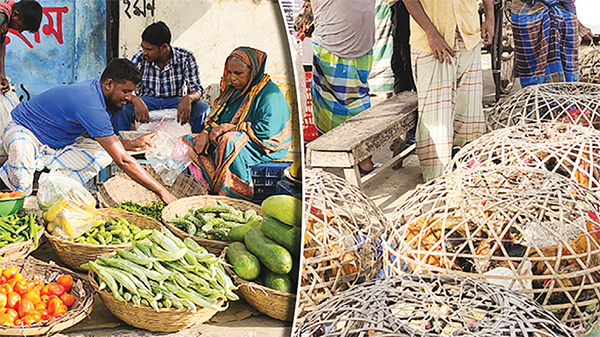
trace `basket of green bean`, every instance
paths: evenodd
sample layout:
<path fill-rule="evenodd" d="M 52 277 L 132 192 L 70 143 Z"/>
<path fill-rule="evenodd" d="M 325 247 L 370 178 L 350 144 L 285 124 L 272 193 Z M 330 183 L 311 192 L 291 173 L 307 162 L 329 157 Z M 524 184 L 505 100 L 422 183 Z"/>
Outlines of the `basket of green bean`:
<path fill-rule="evenodd" d="M 0 216 L 0 258 L 4 261 L 11 261 L 25 258 L 39 246 L 39 242 L 44 232 L 43 226 L 39 224 L 35 213 L 21 209 L 15 213 L 7 216 Z"/>
<path fill-rule="evenodd" d="M 205 195 L 179 199 L 171 203 L 164 208 L 162 214 L 163 224 L 178 237 L 182 239 L 189 237 L 214 254 L 219 254 L 230 244 L 229 232 L 232 228 L 242 226 L 249 223 L 262 220 L 263 216 L 260 206 L 247 201 L 221 196 Z"/>
<path fill-rule="evenodd" d="M 237 289 L 223 267 L 224 262 L 189 238 L 182 240 L 166 229 L 163 233 L 155 231 L 144 241 L 134 243 L 131 247 L 116 251 L 114 255 L 100 257 L 95 261 L 83 265 L 89 271 L 89 278 L 105 305 L 113 315 L 132 326 L 156 332 L 175 332 L 209 320 L 215 313 L 227 309 L 226 301 L 239 300 L 238 296 L 233 292 Z"/>
<path fill-rule="evenodd" d="M 130 247 L 133 242 L 141 240 L 150 235 L 153 229 L 162 231 L 163 227 L 159 221 L 143 215 L 115 209 L 98 209 L 96 219 L 92 228 L 80 236 L 71 240 L 66 240 L 46 232 L 46 237 L 56 253 L 63 262 L 72 268 L 79 270 L 83 270 L 80 266 L 84 263 L 95 260 L 97 256 L 106 255 L 114 252 L 119 249 Z"/>

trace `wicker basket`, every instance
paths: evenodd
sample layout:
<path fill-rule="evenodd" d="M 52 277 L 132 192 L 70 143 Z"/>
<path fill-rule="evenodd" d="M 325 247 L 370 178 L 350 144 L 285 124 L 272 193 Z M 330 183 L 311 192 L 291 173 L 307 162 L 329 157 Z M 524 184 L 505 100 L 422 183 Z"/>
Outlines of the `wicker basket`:
<path fill-rule="evenodd" d="M 235 272 L 225 264 L 225 270 L 238 288 L 237 293 L 250 305 L 260 312 L 272 318 L 284 321 L 293 321 L 296 301 L 296 295 L 272 289 L 258 284 L 254 282 L 247 281 L 237 276 Z M 227 247 L 225 248 L 221 256 L 225 256 Z"/>
<path fill-rule="evenodd" d="M 218 311 L 207 308 L 198 308 L 196 311 L 171 308 L 168 309 L 162 308 L 157 311 L 150 307 L 136 305 L 130 302 L 119 301 L 111 294 L 104 290 L 98 290 L 98 286 L 95 275 L 91 270 L 88 275 L 92 285 L 99 295 L 107 309 L 115 316 L 131 326 L 155 332 L 174 332 L 182 330 L 207 321 L 215 315 Z"/>
<path fill-rule="evenodd" d="M 486 122 L 489 130 L 495 130 L 509 126 L 543 122 L 552 122 L 561 121 L 567 123 L 591 126 L 600 130 L 600 84 L 573 82 L 567 83 L 551 83 L 529 86 L 501 100 L 487 116 Z"/>
<path fill-rule="evenodd" d="M 564 177 L 544 170 L 513 166 L 505 167 L 500 166 L 456 171 L 420 186 L 408 195 L 405 202 L 397 209 L 383 245 L 384 272 L 388 275 L 400 275 L 408 269 L 418 272 L 433 272 L 480 278 L 494 283 L 498 283 L 532 298 L 563 321 L 580 332 L 588 331 L 600 315 L 600 262 L 597 257 L 600 252 L 600 236 L 597 231 L 600 226 L 600 197 L 587 188 Z"/>
<path fill-rule="evenodd" d="M 295 336 L 399 336 L 408 337 L 469 336 L 486 337 L 507 336 L 570 337 L 575 335 L 574 331 L 566 326 L 536 303 L 526 297 L 507 290 L 503 287 L 472 278 L 444 275 L 422 274 L 408 275 L 403 275 L 361 284 L 339 294 L 320 304 L 299 323 Z"/>
<path fill-rule="evenodd" d="M 497 130 L 487 134 L 468 144 L 457 153 L 446 168 L 447 173 L 457 169 L 466 169 L 474 167 L 518 165 L 542 169 L 557 173 L 574 180 L 596 192 L 600 192 L 600 131 L 590 128 L 572 124 L 556 123 L 541 123 L 521 126 L 515 126 Z"/>
<path fill-rule="evenodd" d="M 204 196 L 199 196 L 184 198 L 175 201 L 166 206 L 163 210 L 162 215 L 163 222 L 167 228 L 177 236 L 183 240 L 188 236 L 197 242 L 211 253 L 216 255 L 220 255 L 223 249 L 229 245 L 229 242 L 205 239 L 186 233 L 170 223 L 169 220 L 185 214 L 191 209 L 198 208 L 209 205 L 218 205 L 217 200 L 242 211 L 253 209 L 260 215 L 264 217 L 260 206 L 247 201 L 221 196 L 206 195 Z"/>
<path fill-rule="evenodd" d="M 161 201 L 160 197 L 155 193 L 145 188 L 141 185 L 133 180 L 124 173 L 117 173 L 115 176 L 109 179 L 98 188 L 98 199 L 100 207 L 109 207 L 127 201 L 137 202 L 142 205 L 145 205 L 155 201 Z M 175 181 L 172 186 L 165 186 L 166 189 L 178 198 L 182 198 L 199 195 L 207 195 L 207 190 L 200 183 L 195 180 L 193 176 L 185 174 L 180 174 Z M 160 176 L 148 165 L 143 166 L 158 182 L 162 182 Z"/>
<path fill-rule="evenodd" d="M 95 260 L 97 256 L 109 254 L 117 250 L 129 247 L 132 243 L 113 245 L 98 245 L 77 243 L 65 240 L 46 232 L 46 237 L 59 258 L 70 267 L 77 270 L 83 270 L 80 266 L 84 263 Z M 97 217 L 104 219 L 113 219 L 117 217 L 125 218 L 129 223 L 134 224 L 143 229 L 156 229 L 162 231 L 162 225 L 159 221 L 143 215 L 116 209 L 97 209 Z"/>
<path fill-rule="evenodd" d="M 592 45 L 586 46 L 588 47 L 581 48 L 579 56 L 579 81 L 582 82 L 600 83 L 600 46 Z"/>
<path fill-rule="evenodd" d="M 298 313 L 300 317 L 337 292 L 348 288 L 356 284 L 373 279 L 381 268 L 381 261 L 378 251 L 378 241 L 385 230 L 384 227 L 387 222 L 381 210 L 357 187 L 330 173 L 320 171 L 306 170 L 304 213 L 306 228 L 302 264 L 302 272 Z"/>
<path fill-rule="evenodd" d="M 51 282 L 56 282 L 57 277 L 63 274 L 73 276 L 73 286 L 70 293 L 75 297 L 75 302 L 69 309 L 66 314 L 56 319 L 40 322 L 23 327 L 5 326 L 0 324 L 0 335 L 5 336 L 18 336 L 49 335 L 66 329 L 78 323 L 91 313 L 94 296 L 94 290 L 90 282 L 77 274 L 65 268 L 56 265 L 52 261 L 48 263 L 30 257 L 26 259 L 14 261 L 1 261 L 0 265 L 5 268 L 12 266 L 17 267 L 20 273 L 27 279 L 40 279 L 46 283 Z"/>
<path fill-rule="evenodd" d="M 38 231 L 36 240 L 38 244 L 36 245 L 33 239 L 31 239 L 18 243 L 10 244 L 0 248 L 0 261 L 12 261 L 26 258 L 29 254 L 36 250 L 41 242 L 42 236 L 45 231 L 43 225 Z"/>

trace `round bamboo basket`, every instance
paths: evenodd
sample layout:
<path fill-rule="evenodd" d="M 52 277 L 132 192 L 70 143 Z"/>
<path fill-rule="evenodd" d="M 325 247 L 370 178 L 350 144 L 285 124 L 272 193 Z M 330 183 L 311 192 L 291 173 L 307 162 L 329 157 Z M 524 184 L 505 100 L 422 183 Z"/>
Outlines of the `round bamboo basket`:
<path fill-rule="evenodd" d="M 98 245 L 77 243 L 65 240 L 46 232 L 45 234 L 52 247 L 60 259 L 71 268 L 83 271 L 81 265 L 87 262 L 95 260 L 97 256 L 110 254 L 120 249 L 124 249 L 131 246 L 131 243 L 114 245 Z M 162 224 L 158 221 L 149 217 L 140 214 L 119 210 L 106 208 L 97 210 L 97 218 L 104 219 L 113 219 L 117 217 L 125 218 L 129 223 L 134 224 L 143 229 L 154 229 L 162 231 Z"/>
<path fill-rule="evenodd" d="M 205 248 L 211 253 L 216 255 L 220 255 L 223 249 L 229 245 L 229 242 L 204 239 L 194 235 L 191 235 L 171 224 L 169 220 L 186 214 L 189 210 L 209 205 L 217 205 L 219 201 L 242 211 L 253 209 L 260 215 L 264 217 L 260 206 L 244 200 L 235 199 L 223 196 L 205 195 L 203 196 L 196 196 L 179 199 L 171 203 L 164 208 L 162 214 L 163 222 L 167 228 L 182 240 L 189 237 Z"/>
<path fill-rule="evenodd" d="M 18 243 L 10 244 L 0 248 L 0 261 L 12 261 L 26 258 L 29 254 L 36 250 L 39 246 L 41 242 L 42 236 L 45 232 L 43 225 L 38 231 L 36 240 L 31 239 Z"/>
<path fill-rule="evenodd" d="M 538 123 L 500 129 L 486 134 L 463 147 L 454 157 L 447 166 L 446 173 L 459 169 L 469 169 L 474 167 L 518 165 L 542 169 L 553 172 L 574 180 L 596 192 L 600 192 L 600 131 L 587 127 L 572 124 L 558 123 Z"/>
<path fill-rule="evenodd" d="M 378 242 L 384 233 L 387 222 L 381 210 L 359 188 L 328 172 L 307 170 L 305 176 L 304 220 L 306 224 L 301 272 L 298 312 L 300 317 L 324 300 L 341 291 L 360 283 L 374 279 L 381 268 L 381 258 L 378 247 Z"/>
<path fill-rule="evenodd" d="M 600 46 L 589 44 L 591 45 L 581 48 L 579 56 L 579 82 L 587 82 L 596 83 L 600 84 Z"/>
<path fill-rule="evenodd" d="M 113 315 L 131 326 L 155 332 L 176 332 L 207 321 L 215 315 L 218 311 L 207 308 L 199 308 L 195 311 L 189 310 L 183 310 L 172 308 L 166 309 L 161 307 L 158 312 L 150 307 L 136 305 L 130 302 L 119 301 L 111 294 L 104 290 L 98 290 L 95 273 L 89 271 L 89 278 L 93 287 L 98 293 L 105 306 Z"/>
<path fill-rule="evenodd" d="M 600 196 L 581 185 L 560 175 L 543 170 L 514 166 L 497 166 L 455 171 L 418 187 L 409 193 L 392 218 L 382 245 L 385 275 L 401 275 L 409 270 L 418 273 L 439 273 L 477 278 L 502 285 L 533 299 L 579 333 L 587 333 L 600 314 Z"/>
<path fill-rule="evenodd" d="M 133 180 L 124 173 L 117 173 L 114 177 L 110 178 L 99 187 L 97 196 L 100 207 L 109 207 L 126 201 L 130 201 L 145 205 L 155 201 L 161 201 L 160 197 L 155 193 L 145 188 Z M 200 183 L 195 180 L 193 176 L 185 174 L 180 174 L 171 186 L 162 185 L 177 198 L 182 198 L 199 195 L 207 195 L 207 190 Z M 144 165 L 145 170 L 154 178 L 162 184 L 160 176 L 148 165 Z"/>
<path fill-rule="evenodd" d="M 12 266 L 18 267 L 19 272 L 23 275 L 25 279 L 40 279 L 46 283 L 51 282 L 56 282 L 57 277 L 61 275 L 69 275 L 73 277 L 73 286 L 70 292 L 75 298 L 75 302 L 69 309 L 66 314 L 58 318 L 40 322 L 22 327 L 0 325 L 0 335 L 5 336 L 18 336 L 49 335 L 59 332 L 77 324 L 91 313 L 94 296 L 94 290 L 89 281 L 83 278 L 78 274 L 57 265 L 52 261 L 48 263 L 29 257 L 30 258 L 14 261 L 1 261 L 0 265 L 5 268 Z"/>
<path fill-rule="evenodd" d="M 600 130 L 600 84 L 575 82 L 564 82 L 562 83 L 548 83 L 526 87 L 512 95 L 506 97 L 499 102 L 486 117 L 486 123 L 489 130 L 495 130 L 510 126 L 544 122 L 561 122 L 591 127 Z"/>
<path fill-rule="evenodd" d="M 370 336 L 432 337 L 470 336 L 485 337 L 508 336 L 568 337 L 575 336 L 575 331 L 565 325 L 535 302 L 525 296 L 510 291 L 498 285 L 490 284 L 480 279 L 436 274 L 405 274 L 361 284 L 340 293 L 322 303 L 306 316 L 302 322 L 298 322 L 295 336 L 337 336 L 341 337 Z"/>
<path fill-rule="evenodd" d="M 294 312 L 296 301 L 296 295 L 272 289 L 241 278 L 225 263 L 225 269 L 232 279 L 235 285 L 238 287 L 237 291 L 246 302 L 260 312 L 272 318 L 284 321 L 293 321 L 294 317 Z M 225 248 L 221 256 L 225 256 L 227 247 Z"/>

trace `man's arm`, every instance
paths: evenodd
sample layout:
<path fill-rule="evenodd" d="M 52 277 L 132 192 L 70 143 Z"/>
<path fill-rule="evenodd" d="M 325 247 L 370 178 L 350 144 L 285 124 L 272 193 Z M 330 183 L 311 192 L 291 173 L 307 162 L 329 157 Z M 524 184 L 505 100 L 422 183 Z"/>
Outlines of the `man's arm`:
<path fill-rule="evenodd" d="M 143 168 L 137 161 L 127 153 L 120 140 L 114 135 L 105 137 L 99 137 L 95 138 L 100 144 L 109 154 L 120 169 L 121 168 L 132 179 L 148 189 L 158 194 L 165 203 L 169 203 L 178 199 L 170 193 L 166 188 L 159 183 L 147 172 Z"/>
<path fill-rule="evenodd" d="M 485 15 L 485 19 L 481 27 L 481 33 L 484 45 L 490 45 L 493 41 L 495 21 L 494 6 L 493 0 L 483 0 L 483 6 Z"/>
<path fill-rule="evenodd" d="M 435 58 L 439 60 L 442 64 L 445 61 L 452 65 L 451 57 L 454 57 L 454 51 L 448 44 L 432 22 L 431 20 L 425 12 L 421 3 L 419 0 L 403 0 L 404 3 L 409 13 L 417 23 L 425 32 L 427 36 L 429 45 Z"/>

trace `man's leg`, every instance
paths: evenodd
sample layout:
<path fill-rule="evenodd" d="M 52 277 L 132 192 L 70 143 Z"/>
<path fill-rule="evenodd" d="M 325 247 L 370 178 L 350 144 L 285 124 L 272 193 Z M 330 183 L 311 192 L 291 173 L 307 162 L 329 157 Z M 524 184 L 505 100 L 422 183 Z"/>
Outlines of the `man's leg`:
<path fill-rule="evenodd" d="M 393 37 L 393 50 L 391 62 L 391 67 L 394 74 L 394 93 L 399 93 L 403 91 L 416 90 L 411 67 L 411 58 L 409 41 L 410 37 L 410 26 L 409 28 L 410 16 L 402 0 L 400 0 L 391 6 L 392 33 Z"/>
<path fill-rule="evenodd" d="M 34 175 L 38 165 L 36 158 L 44 157 L 39 152 L 40 142 L 30 131 L 23 127 L 13 123 L 6 131 L 3 138 L 4 147 L 8 155 L 8 159 L 0 169 L 0 177 L 6 186 L 14 191 L 22 191 L 27 195 L 31 194 L 33 185 Z"/>
<path fill-rule="evenodd" d="M 203 131 L 205 126 L 204 122 L 210 111 L 210 108 L 208 104 L 202 101 L 197 101 L 192 104 L 192 109 L 190 118 L 190 122 L 192 133 L 199 133 Z"/>

